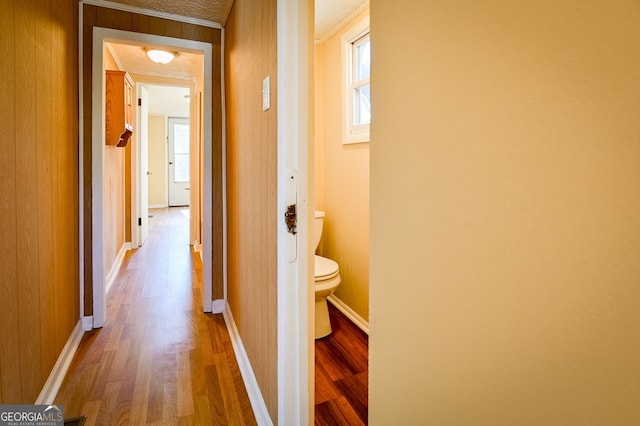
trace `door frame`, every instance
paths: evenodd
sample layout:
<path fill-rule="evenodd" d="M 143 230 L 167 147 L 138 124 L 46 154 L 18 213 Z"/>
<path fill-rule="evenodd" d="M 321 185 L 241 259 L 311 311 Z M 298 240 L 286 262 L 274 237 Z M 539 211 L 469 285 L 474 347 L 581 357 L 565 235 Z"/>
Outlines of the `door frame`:
<path fill-rule="evenodd" d="M 106 299 L 105 267 L 103 258 L 103 168 L 104 130 L 104 106 L 103 43 L 108 42 L 148 45 L 161 45 L 185 51 L 191 51 L 204 54 L 204 116 L 212 116 L 212 73 L 213 51 L 212 44 L 208 43 L 148 34 L 98 27 L 94 27 L 93 36 L 92 79 L 92 219 L 93 310 L 92 328 L 102 327 L 106 319 Z M 204 204 L 203 231 L 203 310 L 211 313 L 212 287 L 206 284 L 212 282 L 211 246 L 212 236 L 212 144 L 213 134 L 211 121 L 205 121 L 204 126 L 203 172 L 204 176 L 203 197 Z M 84 179 L 81 168 L 80 181 Z"/>
<path fill-rule="evenodd" d="M 202 243 L 199 232 L 200 232 L 199 225 L 201 220 L 200 211 L 194 211 L 196 204 L 200 208 L 202 201 L 199 194 L 201 188 L 200 179 L 196 183 L 193 177 L 200 177 L 202 168 L 201 165 L 203 133 L 199 132 L 199 127 L 197 127 L 191 130 L 191 147 L 195 154 L 192 157 L 192 162 L 190 166 L 192 179 L 191 186 L 192 190 L 190 202 L 190 243 L 198 242 L 194 245 L 195 250 L 201 253 Z M 200 97 L 196 89 L 196 85 L 191 81 L 183 80 L 171 77 L 164 77 L 140 75 L 136 75 L 136 89 L 139 94 L 140 87 L 157 86 L 164 86 L 188 88 L 190 99 L 199 99 Z M 190 102 L 189 115 L 190 124 L 197 123 L 199 126 L 200 120 L 199 114 L 202 112 L 197 104 Z M 132 232 L 132 247 L 139 247 L 139 236 Z M 131 224 L 133 230 L 137 227 L 137 216 L 132 213 Z M 165 207 L 168 207 L 168 192 L 167 183 L 165 181 L 164 196 L 167 203 Z M 134 170 L 138 169 L 139 161 L 134 164 L 132 163 L 132 175 Z M 168 166 L 165 160 L 164 171 L 166 176 L 168 176 Z M 132 162 L 136 162 L 135 161 L 134 155 L 141 155 L 141 153 L 132 153 Z M 132 188 L 132 198 L 136 197 L 135 188 Z M 136 173 L 137 179 L 142 179 L 141 173 Z M 168 155 L 165 143 L 165 159 Z M 140 108 L 136 108 L 139 114 Z M 138 203 L 141 203 L 138 196 Z"/>
<path fill-rule="evenodd" d="M 278 173 L 278 304 L 278 425 L 308 425 L 314 423 L 314 373 L 315 369 L 314 350 L 314 292 L 311 287 L 314 278 L 312 240 L 310 236 L 315 195 L 313 190 L 314 168 L 313 153 L 314 149 L 313 80 L 314 67 L 313 56 L 314 4 L 312 0 L 277 0 L 277 43 Z M 287 206 L 291 201 L 297 204 L 297 233 L 293 236 L 287 232 L 284 216 Z M 290 256 L 295 252 L 295 260 Z"/>
<path fill-rule="evenodd" d="M 148 169 L 148 116 L 145 121 L 147 126 L 145 130 L 147 139 L 147 153 L 142 148 L 142 131 L 138 130 L 134 134 L 136 137 L 136 145 L 135 150 L 131 150 L 130 166 L 131 168 L 131 225 L 131 248 L 137 248 L 143 246 L 145 239 L 145 228 L 148 236 L 148 201 L 147 204 L 147 214 L 145 219 L 142 187 L 143 171 L 142 164 L 146 156 L 147 166 Z M 139 104 L 136 108 L 136 119 L 135 123 L 138 128 L 142 127 L 143 108 Z M 136 99 L 143 99 L 144 84 L 136 81 Z M 141 218 L 141 226 L 136 218 Z M 147 183 L 147 198 L 148 196 L 148 181 Z"/>

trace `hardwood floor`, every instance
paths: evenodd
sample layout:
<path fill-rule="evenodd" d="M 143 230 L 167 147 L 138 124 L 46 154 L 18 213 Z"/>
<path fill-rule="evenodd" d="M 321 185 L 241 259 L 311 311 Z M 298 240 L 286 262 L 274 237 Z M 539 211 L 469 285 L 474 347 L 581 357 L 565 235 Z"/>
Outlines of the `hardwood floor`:
<path fill-rule="evenodd" d="M 188 209 L 171 208 L 151 210 L 149 239 L 140 249 L 128 252 L 118 276 L 108 294 L 107 321 L 103 328 L 86 333 L 55 402 L 65 406 L 65 417 L 88 415 L 86 425 L 155 424 L 176 424 L 209 425 L 213 424 L 252 425 L 256 423 L 238 367 L 222 315 L 203 314 L 201 307 L 201 263 L 197 254 L 192 253 L 188 240 Z"/>
<path fill-rule="evenodd" d="M 368 423 L 368 336 L 358 328 L 329 302 L 329 312 L 333 331 L 331 335 L 316 341 L 315 346 L 315 425 L 364 425 Z"/>

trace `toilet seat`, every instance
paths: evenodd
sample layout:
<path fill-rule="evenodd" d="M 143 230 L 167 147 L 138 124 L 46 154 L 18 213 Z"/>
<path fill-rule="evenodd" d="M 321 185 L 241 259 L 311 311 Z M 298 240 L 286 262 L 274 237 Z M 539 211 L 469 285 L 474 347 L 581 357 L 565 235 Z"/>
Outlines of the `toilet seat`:
<path fill-rule="evenodd" d="M 329 280 L 335 277 L 339 274 L 339 265 L 334 261 L 330 259 L 317 255 L 315 255 L 315 278 L 314 276 L 316 282 L 321 281 Z"/>

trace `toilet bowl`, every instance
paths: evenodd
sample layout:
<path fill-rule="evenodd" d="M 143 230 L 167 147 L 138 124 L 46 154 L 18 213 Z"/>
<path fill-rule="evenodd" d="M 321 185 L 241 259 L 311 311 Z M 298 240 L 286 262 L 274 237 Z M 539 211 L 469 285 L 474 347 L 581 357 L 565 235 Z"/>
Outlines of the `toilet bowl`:
<path fill-rule="evenodd" d="M 315 254 L 315 268 L 314 281 L 315 303 L 315 339 L 324 337 L 332 333 L 327 303 L 327 297 L 331 295 L 336 289 L 341 281 L 338 264 L 332 260 Z M 316 250 L 322 233 L 324 212 L 315 211 L 314 234 L 314 241 Z"/>

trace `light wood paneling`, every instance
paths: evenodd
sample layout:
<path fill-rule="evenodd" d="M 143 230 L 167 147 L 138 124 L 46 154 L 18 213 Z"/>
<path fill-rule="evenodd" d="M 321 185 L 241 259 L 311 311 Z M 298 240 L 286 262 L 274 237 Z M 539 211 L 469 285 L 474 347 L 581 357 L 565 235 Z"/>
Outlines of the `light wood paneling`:
<path fill-rule="evenodd" d="M 16 93 L 21 95 L 15 99 L 16 117 L 31 125 L 16 125 L 16 134 L 17 145 L 16 154 L 16 167 L 20 177 L 16 182 L 17 197 L 26 201 L 16 203 L 17 221 L 17 248 L 23 253 L 18 259 L 18 279 L 19 286 L 18 297 L 19 315 L 21 360 L 24 365 L 38 365 L 37 369 L 22 369 L 20 378 L 22 383 L 22 396 L 37 393 L 36 387 L 40 381 L 40 370 L 39 366 L 40 352 L 39 339 L 33 339 L 33 335 L 40 336 L 40 325 L 35 316 L 31 314 L 31 308 L 40 312 L 39 287 L 39 273 L 42 265 L 39 261 L 39 244 L 49 244 L 45 239 L 41 239 L 38 228 L 38 216 L 40 204 L 40 187 L 47 185 L 48 181 L 40 181 L 43 172 L 39 169 L 43 164 L 42 158 L 46 156 L 48 149 L 44 145 L 38 148 L 37 129 L 41 132 L 44 125 L 37 116 L 36 77 L 36 59 L 41 52 L 36 34 L 37 23 L 34 19 L 34 3 L 18 2 L 15 10 L 16 24 L 23 30 L 16 32 L 15 48 L 16 62 Z M 37 83 L 38 88 L 47 89 L 42 81 Z M 31 329 L 28 334 L 23 329 Z"/>
<path fill-rule="evenodd" d="M 2 1 L 0 17 L 1 88 L 3 95 L 0 101 L 3 127 L 0 179 L 4 188 L 0 203 L 0 268 L 3 272 L 0 282 L 0 337 L 3 343 L 0 350 L 0 403 L 33 403 L 79 318 L 78 301 L 78 256 L 77 169 L 78 165 L 77 84 L 77 39 L 77 4 L 70 2 L 60 4 L 52 0 L 26 1 Z"/>
<path fill-rule="evenodd" d="M 228 298 L 243 342 L 272 419 L 277 423 L 277 249 L 277 182 L 276 29 L 276 2 L 271 0 L 256 4 L 248 0 L 239 0 L 234 3 L 225 30 L 225 54 L 227 141 L 228 253 Z M 271 110 L 262 112 L 261 81 L 268 75 L 271 79 Z"/>
<path fill-rule="evenodd" d="M 212 287 L 214 298 L 221 298 L 223 293 L 222 282 L 222 169 L 221 154 L 222 148 L 220 78 L 221 59 L 219 54 L 220 48 L 220 30 L 202 27 L 195 25 L 84 4 L 83 9 L 83 68 L 84 130 L 83 141 L 84 153 L 83 164 L 85 189 L 84 194 L 84 228 L 85 290 L 84 307 L 86 316 L 93 314 L 92 267 L 92 239 L 91 224 L 92 220 L 91 199 L 91 162 L 91 61 L 93 49 L 92 31 L 94 26 L 213 43 L 214 48 L 213 67 L 213 81 L 214 105 L 211 119 L 213 126 L 213 193 L 212 218 L 213 228 L 212 255 L 213 277 Z"/>
<path fill-rule="evenodd" d="M 55 79 L 45 78 L 38 82 L 37 90 L 34 94 L 36 113 L 35 125 L 37 150 L 35 165 L 35 173 L 37 181 L 37 234 L 33 236 L 38 243 L 38 282 L 43 284 L 33 294 L 34 299 L 29 306 L 37 306 L 43 320 L 31 319 L 35 327 L 32 332 L 40 334 L 40 341 L 33 344 L 34 353 L 38 358 L 39 366 L 29 379 L 23 371 L 23 384 L 26 378 L 34 388 L 22 390 L 37 395 L 41 389 L 40 383 L 48 377 L 46 366 L 55 364 L 57 353 L 55 349 L 55 315 L 56 293 L 54 277 L 54 259 L 48 254 L 53 252 L 54 246 L 53 206 L 58 189 L 55 184 L 57 172 L 53 168 L 53 161 L 58 149 L 54 144 L 56 132 L 52 132 L 53 108 L 56 102 L 53 90 Z M 47 20 L 53 18 L 53 4 L 49 1 L 39 1 L 39 5 L 44 13 L 36 13 L 36 19 L 29 17 L 30 21 L 34 22 L 36 42 L 35 67 L 36 72 L 52 76 L 53 58 L 51 37 L 55 30 L 47 26 Z M 31 327 L 27 321 L 21 321 L 21 327 L 27 326 Z M 32 78 L 25 78 L 29 85 L 33 86 Z M 50 17 L 43 20 L 43 16 Z"/>
<path fill-rule="evenodd" d="M 2 163 L 0 170 L 0 180 L 3 184 L 2 198 L 0 196 L 0 226 L 2 230 L 2 238 L 0 238 L 0 268 L 3 272 L 0 281 L 0 333 L 3 343 L 0 347 L 0 396 L 2 401 L 19 401 L 21 392 L 20 377 L 20 355 L 15 349 L 19 344 L 18 296 L 17 262 L 18 254 L 17 246 L 16 183 L 17 179 L 16 160 L 17 141 L 16 136 L 16 113 L 15 109 L 16 95 L 15 81 L 16 75 L 14 50 L 16 37 L 15 2 L 2 2 L 0 17 L 0 53 L 3 59 L 0 63 L 0 73 L 4 77 L 0 79 L 0 112 L 4 125 L 4 132 L 1 144 L 0 156 Z"/>

